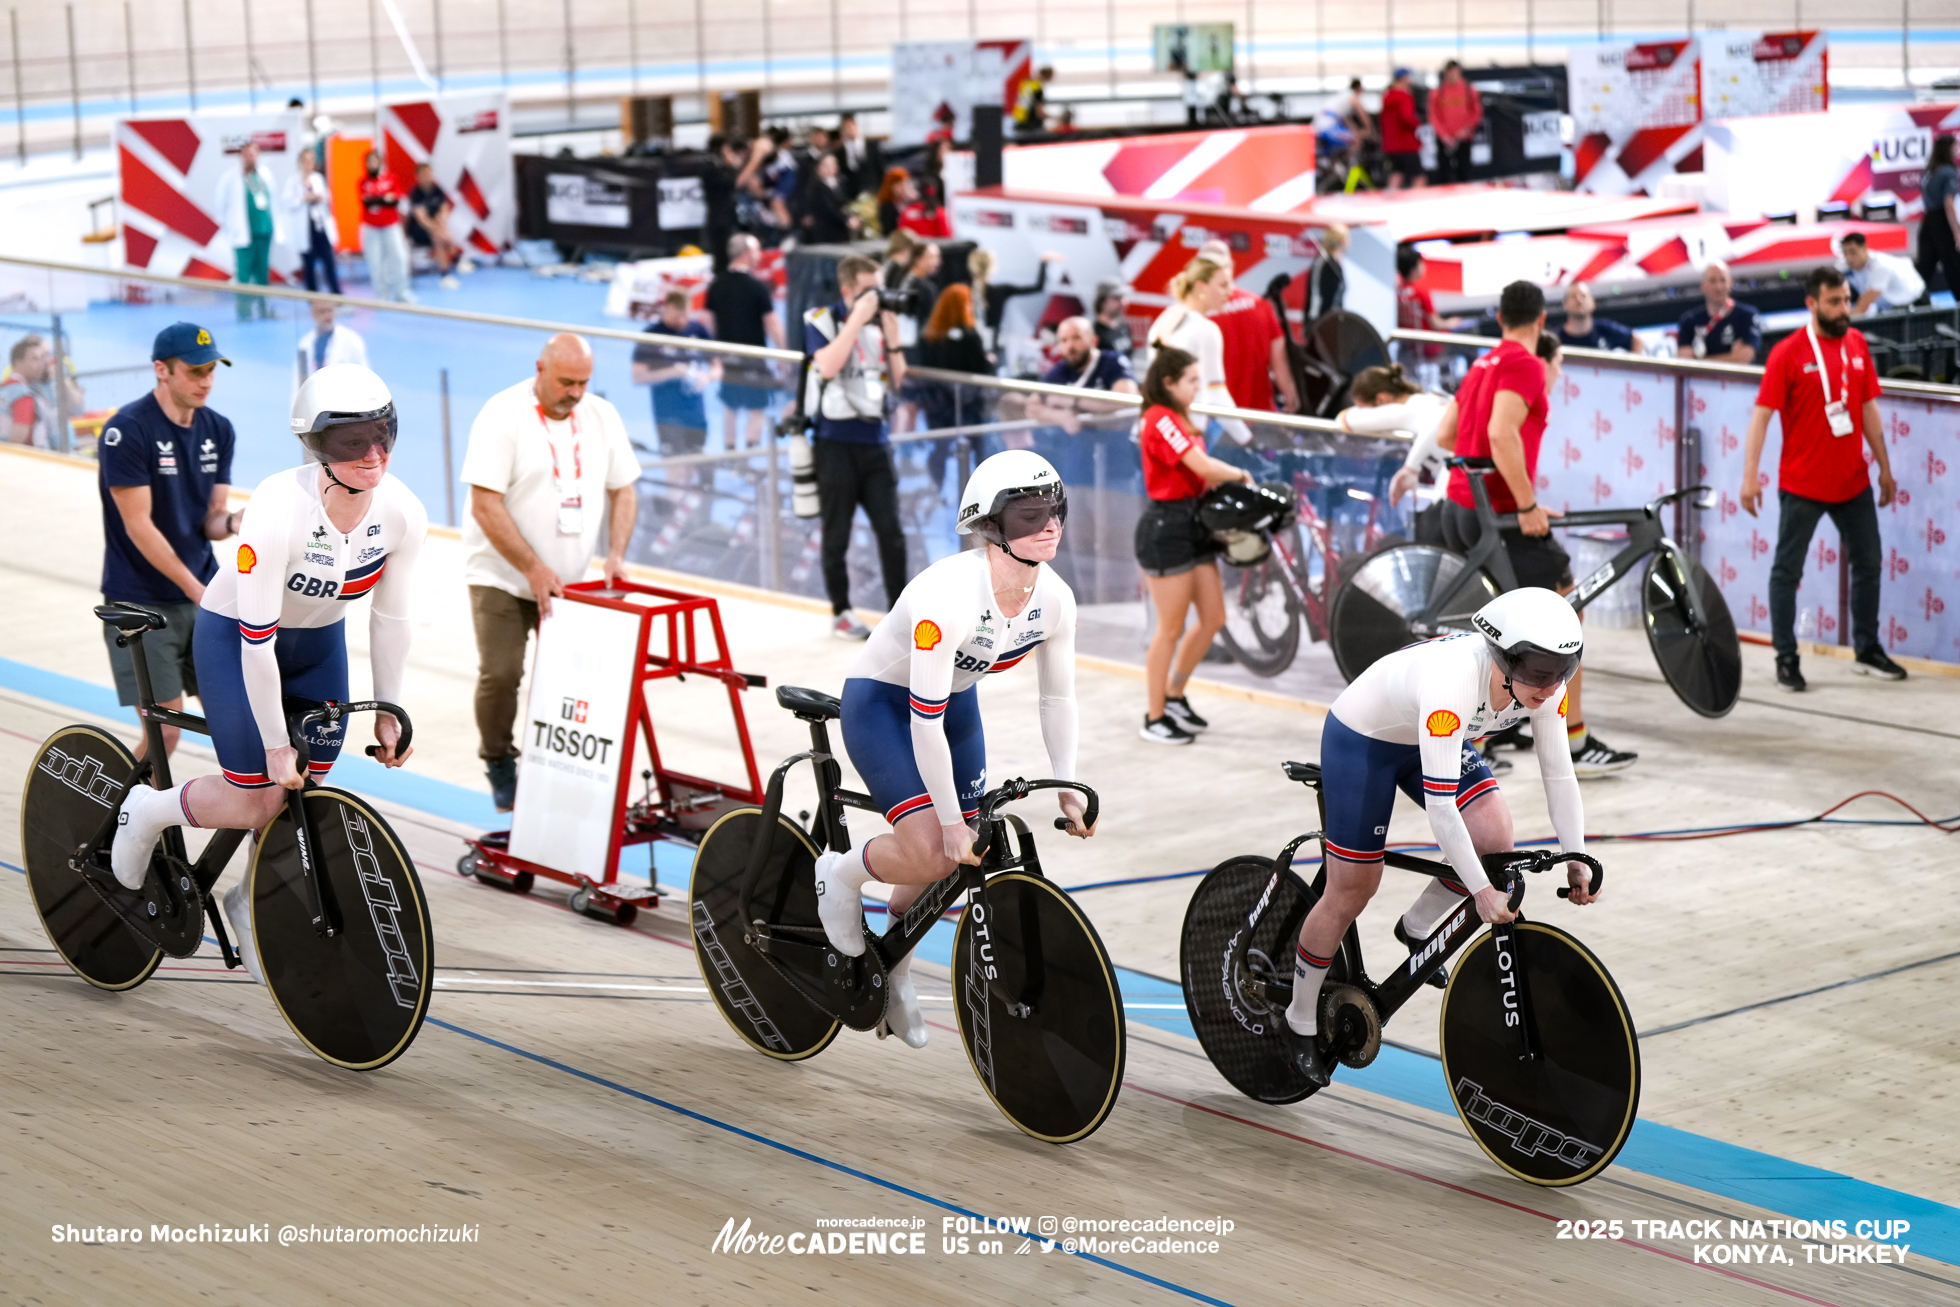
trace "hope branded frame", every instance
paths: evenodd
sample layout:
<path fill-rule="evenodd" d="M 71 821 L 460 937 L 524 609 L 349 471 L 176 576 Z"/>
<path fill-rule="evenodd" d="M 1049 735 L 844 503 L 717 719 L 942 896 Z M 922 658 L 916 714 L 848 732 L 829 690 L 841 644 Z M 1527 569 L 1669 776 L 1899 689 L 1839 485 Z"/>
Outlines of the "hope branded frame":
<path fill-rule="evenodd" d="M 651 880 L 643 889 L 619 884 L 619 860 L 622 849 L 663 839 L 695 844 L 725 811 L 762 802 L 761 785 L 743 710 L 740 691 L 765 684 L 763 678 L 734 671 L 716 599 L 632 582 L 608 590 L 603 580 L 568 585 L 562 598 L 565 630 L 590 628 L 614 648 L 594 649 L 551 641 L 551 618 L 542 624 L 533 667 L 530 709 L 521 724 L 525 762 L 511 829 L 472 839 L 458 870 L 517 892 L 527 892 L 537 876 L 576 886 L 574 907 L 627 925 L 641 906 L 656 907 L 660 898 Z M 713 679 L 724 687 L 745 775 L 744 782 L 719 781 L 670 768 L 658 747 L 647 690 L 658 681 L 683 681 L 689 674 Z M 619 676 L 624 686 L 595 685 L 588 695 L 564 694 L 565 664 L 577 675 Z M 637 802 L 630 795 L 640 740 L 647 751 L 638 769 L 648 785 Z M 604 820 L 603 837 L 591 827 Z"/>

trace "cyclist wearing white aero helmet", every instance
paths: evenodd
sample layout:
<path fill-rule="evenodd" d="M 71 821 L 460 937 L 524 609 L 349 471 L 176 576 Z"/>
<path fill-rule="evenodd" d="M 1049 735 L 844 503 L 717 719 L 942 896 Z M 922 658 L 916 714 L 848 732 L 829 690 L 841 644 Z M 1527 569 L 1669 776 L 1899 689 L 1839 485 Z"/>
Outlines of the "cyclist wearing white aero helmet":
<path fill-rule="evenodd" d="M 1054 778 L 1074 779 L 1078 730 L 1074 685 L 1076 605 L 1071 589 L 1048 565 L 1057 552 L 1067 511 L 1066 492 L 1053 466 L 1032 451 L 1010 450 L 985 459 L 972 473 L 962 497 L 956 529 L 986 541 L 985 546 L 946 557 L 914 577 L 870 637 L 846 680 L 839 720 L 847 754 L 894 831 L 818 858 L 815 877 L 820 915 L 832 945 L 850 957 L 865 951 L 860 887 L 870 878 L 893 886 L 890 910 L 902 914 L 931 883 L 953 875 L 959 864 L 977 864 L 971 820 L 986 786 L 986 754 L 976 688 L 981 677 L 1032 660 L 1039 674 L 1039 721 Z M 891 967 L 886 1028 L 917 1049 L 928 1041 L 906 956 Z M 1075 835 L 1086 837 L 1083 800 L 1064 790 L 1059 801 Z"/>
<path fill-rule="evenodd" d="M 1505 896 L 1488 882 L 1478 855 L 1513 849 L 1512 814 L 1483 758 L 1469 741 L 1529 719 L 1537 739 L 1564 739 L 1567 682 L 1579 666 L 1583 636 L 1578 616 L 1565 599 L 1547 588 L 1522 588 L 1500 595 L 1474 614 L 1475 630 L 1406 647 L 1375 662 L 1338 697 L 1324 724 L 1321 749 L 1322 791 L 1325 804 L 1326 891 L 1304 921 L 1295 950 L 1293 995 L 1286 1016 L 1291 1059 L 1307 1080 L 1326 1086 L 1329 1068 L 1316 1040 L 1319 991 L 1345 932 L 1379 888 L 1388 827 L 1397 788 L 1425 806 L 1435 838 L 1457 879 L 1433 881 L 1395 924 L 1395 935 L 1412 952 L 1461 897 L 1472 896 L 1485 923 L 1513 921 Z M 1548 748 L 1537 753 L 1551 819 L 1564 853 L 1585 852 L 1583 805 L 1569 752 Z M 1583 864 L 1569 863 L 1570 902 L 1587 904 L 1590 872 Z M 1440 970 L 1429 983 L 1446 983 Z"/>
<path fill-rule="evenodd" d="M 203 708 L 225 779 L 198 778 L 161 792 L 139 785 L 126 796 L 110 862 L 119 882 L 140 889 L 158 835 L 170 825 L 259 829 L 279 811 L 287 790 L 301 787 L 283 701 L 345 701 L 349 695 L 344 623 L 348 602 L 371 594 L 370 651 L 374 697 L 398 703 L 411 637 L 409 614 L 413 572 L 427 529 L 427 513 L 411 491 L 387 471 L 397 432 L 396 412 L 386 383 L 364 366 L 345 364 L 321 368 L 306 380 L 293 401 L 291 428 L 308 460 L 259 483 L 241 519 L 235 550 L 225 555 L 201 602 L 193 643 Z M 308 735 L 310 777 L 323 780 L 341 751 L 346 731 L 317 722 Z M 242 882 L 225 895 L 224 908 L 248 968 L 259 979 Z M 377 760 L 396 768 L 400 725 L 390 714 L 376 714 Z"/>

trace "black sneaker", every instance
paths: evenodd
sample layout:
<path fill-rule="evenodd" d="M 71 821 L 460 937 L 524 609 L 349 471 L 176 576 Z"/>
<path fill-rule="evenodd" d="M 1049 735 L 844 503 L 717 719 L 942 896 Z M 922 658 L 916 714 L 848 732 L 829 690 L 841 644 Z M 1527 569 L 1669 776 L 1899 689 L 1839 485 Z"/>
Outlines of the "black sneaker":
<path fill-rule="evenodd" d="M 1531 751 L 1534 744 L 1528 721 L 1521 721 L 1488 737 L 1486 741 L 1486 756 L 1497 747 L 1508 747 L 1521 751 Z"/>
<path fill-rule="evenodd" d="M 1874 648 L 1856 656 L 1852 669 L 1858 673 L 1892 681 L 1899 681 L 1906 678 L 1907 673 L 1882 650 Z"/>
<path fill-rule="evenodd" d="M 1407 930 L 1402 919 L 1398 917 L 1395 922 L 1393 933 L 1398 942 L 1402 943 L 1412 956 L 1421 947 L 1424 941 L 1412 937 Z M 1425 983 L 1440 990 L 1447 987 L 1449 979 L 1448 967 L 1439 967 L 1426 979 Z"/>
<path fill-rule="evenodd" d="M 1208 728 L 1209 723 L 1192 709 L 1186 696 L 1166 697 L 1166 715 L 1188 734 L 1195 734 Z"/>
<path fill-rule="evenodd" d="M 1503 775 L 1513 770 L 1512 760 L 1496 757 L 1496 737 L 1488 737 L 1479 745 L 1474 747 L 1474 751 L 1493 776 Z"/>
<path fill-rule="evenodd" d="M 1326 1064 L 1325 1056 L 1318 1043 L 1318 1035 L 1304 1035 L 1294 1031 L 1282 1013 L 1280 1020 L 1280 1029 L 1284 1039 L 1291 1064 L 1316 1089 L 1327 1087 L 1331 1082 L 1331 1070 Z"/>
<path fill-rule="evenodd" d="M 1631 766 L 1637 759 L 1637 753 L 1630 751 L 1618 751 L 1605 744 L 1595 732 L 1588 732 L 1585 743 L 1571 754 L 1576 776 L 1583 777 L 1603 775 L 1623 770 Z"/>
<path fill-rule="evenodd" d="M 499 813 L 512 812 L 517 784 L 516 758 L 512 756 L 492 760 L 487 764 L 486 773 L 491 785 L 494 806 Z"/>
<path fill-rule="evenodd" d="M 1139 733 L 1141 738 L 1152 743 L 1168 745 L 1188 745 L 1194 741 L 1195 736 L 1181 728 L 1168 712 L 1164 716 L 1154 719 L 1146 718 Z"/>
<path fill-rule="evenodd" d="M 1795 655 L 1785 657 L 1779 656 L 1776 660 L 1776 683 L 1778 689 L 1789 692 L 1804 692 L 1807 688 L 1807 684 L 1800 670 L 1799 658 Z"/>

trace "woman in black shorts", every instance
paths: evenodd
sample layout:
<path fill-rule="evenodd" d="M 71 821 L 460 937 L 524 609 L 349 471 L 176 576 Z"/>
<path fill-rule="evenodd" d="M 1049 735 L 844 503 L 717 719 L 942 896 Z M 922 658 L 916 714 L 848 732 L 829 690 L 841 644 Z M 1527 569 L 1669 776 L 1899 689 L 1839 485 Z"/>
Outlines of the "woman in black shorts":
<path fill-rule="evenodd" d="M 1145 408 L 1140 431 L 1143 477 L 1150 503 L 1135 529 L 1135 550 L 1158 619 L 1145 661 L 1148 708 L 1140 736 L 1153 743 L 1188 745 L 1207 724 L 1188 704 L 1183 687 L 1226 621 L 1221 578 L 1213 560 L 1223 547 L 1198 522 L 1199 498 L 1212 486 L 1235 481 L 1253 484 L 1252 474 L 1211 457 L 1188 411 L 1202 387 L 1198 358 L 1175 346 L 1163 346 L 1154 356 L 1142 387 Z M 1197 625 L 1185 631 L 1186 612 L 1196 605 Z"/>

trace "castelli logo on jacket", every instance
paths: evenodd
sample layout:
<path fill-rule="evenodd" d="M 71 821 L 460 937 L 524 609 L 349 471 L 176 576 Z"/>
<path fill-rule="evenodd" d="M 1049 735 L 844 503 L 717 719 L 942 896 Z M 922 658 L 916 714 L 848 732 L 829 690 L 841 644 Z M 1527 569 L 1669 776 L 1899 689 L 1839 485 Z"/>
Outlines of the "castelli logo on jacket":
<path fill-rule="evenodd" d="M 1436 737 L 1448 737 L 1457 733 L 1462 725 L 1460 717 L 1453 712 L 1446 710 L 1436 710 L 1427 717 L 1425 725 L 1430 735 Z"/>
<path fill-rule="evenodd" d="M 924 651 L 931 651 L 943 640 L 942 630 L 934 621 L 922 620 L 914 628 L 914 642 L 917 649 Z"/>
<path fill-rule="evenodd" d="M 257 562 L 255 551 L 248 545 L 242 543 L 238 550 L 237 559 L 237 568 L 240 575 L 251 573 Z"/>

